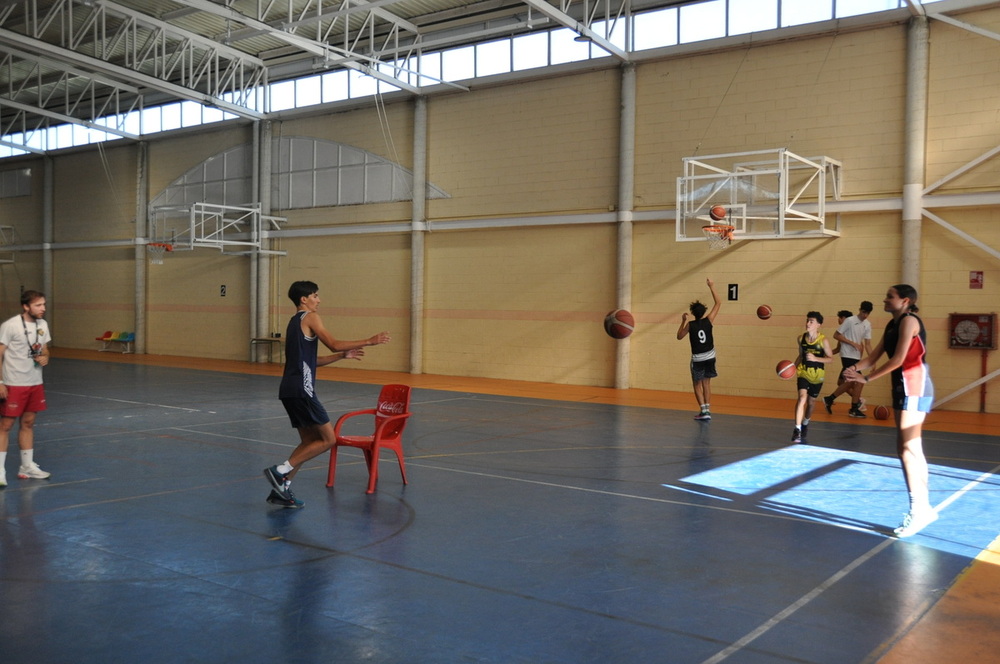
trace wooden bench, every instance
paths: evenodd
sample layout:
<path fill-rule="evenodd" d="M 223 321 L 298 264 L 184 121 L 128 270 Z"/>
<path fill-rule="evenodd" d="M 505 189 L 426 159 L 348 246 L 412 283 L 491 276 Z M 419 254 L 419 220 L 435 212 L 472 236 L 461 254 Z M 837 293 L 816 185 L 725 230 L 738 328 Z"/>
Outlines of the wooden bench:
<path fill-rule="evenodd" d="M 135 336 L 134 332 L 114 332 L 109 330 L 105 332 L 103 336 L 95 338 L 95 340 L 101 342 L 102 346 L 99 350 L 100 352 L 109 351 L 118 351 L 124 354 L 134 352 L 134 346 Z"/>

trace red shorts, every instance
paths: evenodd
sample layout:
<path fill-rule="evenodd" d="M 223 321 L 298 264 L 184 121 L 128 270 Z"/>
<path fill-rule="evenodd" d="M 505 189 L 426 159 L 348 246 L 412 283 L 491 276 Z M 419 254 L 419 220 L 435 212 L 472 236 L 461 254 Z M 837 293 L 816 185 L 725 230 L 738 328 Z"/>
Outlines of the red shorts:
<path fill-rule="evenodd" d="M 33 386 L 7 386 L 7 398 L 0 403 L 0 417 L 18 418 L 25 412 L 38 412 L 46 410 L 47 406 L 43 384 Z"/>

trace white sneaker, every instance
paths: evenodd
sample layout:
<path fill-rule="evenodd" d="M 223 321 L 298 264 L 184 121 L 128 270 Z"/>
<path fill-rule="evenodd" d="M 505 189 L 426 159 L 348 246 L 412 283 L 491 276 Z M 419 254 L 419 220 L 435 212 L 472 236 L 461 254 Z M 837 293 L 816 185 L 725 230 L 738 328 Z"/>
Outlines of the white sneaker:
<path fill-rule="evenodd" d="M 0 469 L 0 487 L 4 487 L 7 486 L 7 482 L 5 469 L 1 468 Z"/>
<path fill-rule="evenodd" d="M 928 510 L 925 509 L 915 513 L 911 511 L 905 515 L 900 526 L 893 531 L 896 536 L 901 538 L 915 535 L 927 526 L 937 520 L 938 516 L 937 512 L 932 509 Z"/>
<path fill-rule="evenodd" d="M 46 479 L 50 477 L 51 473 L 44 471 L 33 461 L 29 466 L 20 466 L 18 473 L 18 478 L 23 479 Z"/>

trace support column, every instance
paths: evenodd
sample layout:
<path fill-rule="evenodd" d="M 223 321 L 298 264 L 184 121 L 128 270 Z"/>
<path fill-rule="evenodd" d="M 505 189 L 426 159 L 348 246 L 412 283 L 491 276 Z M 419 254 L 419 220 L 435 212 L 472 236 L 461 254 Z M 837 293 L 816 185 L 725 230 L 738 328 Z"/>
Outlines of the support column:
<path fill-rule="evenodd" d="M 634 63 L 627 63 L 622 66 L 620 117 L 618 194 L 617 217 L 618 221 L 617 256 L 617 307 L 631 311 L 632 301 L 633 219 L 635 140 L 636 75 Z M 617 342 L 615 388 L 627 390 L 630 386 L 630 337 Z"/>
<path fill-rule="evenodd" d="M 148 264 L 146 244 L 151 234 L 148 213 L 148 142 L 140 141 L 137 145 L 135 229 L 135 287 L 134 300 L 135 354 L 146 354 L 147 332 L 147 306 Z"/>
<path fill-rule="evenodd" d="M 929 51 L 929 25 L 927 16 L 911 17 L 908 29 L 907 67 L 907 87 L 905 117 L 905 153 L 902 207 L 902 224 L 901 281 L 915 287 L 920 292 L 922 203 L 925 178 L 925 171 Z"/>
<path fill-rule="evenodd" d="M 424 235 L 426 231 L 426 172 L 427 150 L 427 99 L 419 95 L 414 101 L 413 138 L 413 184 L 411 214 L 411 285 L 410 312 L 410 374 L 421 374 L 423 369 L 424 301 L 425 259 Z"/>
<path fill-rule="evenodd" d="M 251 266 L 251 327 L 254 337 L 265 337 L 271 335 L 270 301 L 271 259 L 269 255 L 256 252 L 252 255 Z M 253 138 L 254 146 L 254 200 L 260 201 L 260 215 L 269 216 L 272 211 L 271 192 L 272 152 L 272 121 L 255 121 Z M 260 238 L 261 249 L 270 249 L 271 239 Z M 258 357 L 258 362 L 264 362 L 263 357 Z"/>
<path fill-rule="evenodd" d="M 42 232 L 42 285 L 30 285 L 28 289 L 40 290 L 46 294 L 50 316 L 54 308 L 52 304 L 56 299 L 52 291 L 53 287 L 53 270 L 52 245 L 54 237 L 54 164 L 51 157 L 45 156 L 44 161 L 43 227 Z M 21 288 L 25 289 L 26 284 L 21 284 Z"/>

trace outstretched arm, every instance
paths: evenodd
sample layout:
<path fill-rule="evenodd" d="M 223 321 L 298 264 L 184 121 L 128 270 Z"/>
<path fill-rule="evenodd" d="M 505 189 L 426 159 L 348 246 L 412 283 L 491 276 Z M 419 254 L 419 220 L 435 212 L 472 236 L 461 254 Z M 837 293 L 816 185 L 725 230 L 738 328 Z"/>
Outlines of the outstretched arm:
<path fill-rule="evenodd" d="M 320 316 L 314 312 L 303 317 L 302 324 L 307 328 L 311 336 L 315 336 L 328 348 L 335 353 L 354 350 L 369 346 L 384 344 L 389 342 L 391 338 L 388 332 L 381 332 L 366 339 L 349 341 L 335 339 L 330 332 L 326 329 Z"/>
<path fill-rule="evenodd" d="M 709 277 L 706 281 L 713 298 L 714 304 L 708 315 L 708 319 L 714 323 L 714 320 L 721 307 L 721 301 L 718 296 L 714 287 L 714 281 Z"/>
<path fill-rule="evenodd" d="M 317 357 L 317 367 L 321 366 L 325 366 L 344 359 L 353 359 L 360 360 L 364 353 L 363 349 L 352 349 L 354 350 L 341 351 L 329 356 Z"/>
<path fill-rule="evenodd" d="M 885 364 L 871 372 L 866 379 L 860 372 L 866 368 L 872 367 L 884 351 L 884 337 L 870 355 L 848 369 L 844 374 L 846 380 L 865 383 L 885 375 L 902 366 L 914 337 L 919 333 L 919 324 L 916 319 L 908 316 L 902 319 L 899 326 L 899 338 L 894 354 Z M 849 371 L 856 368 L 854 372 Z"/>

